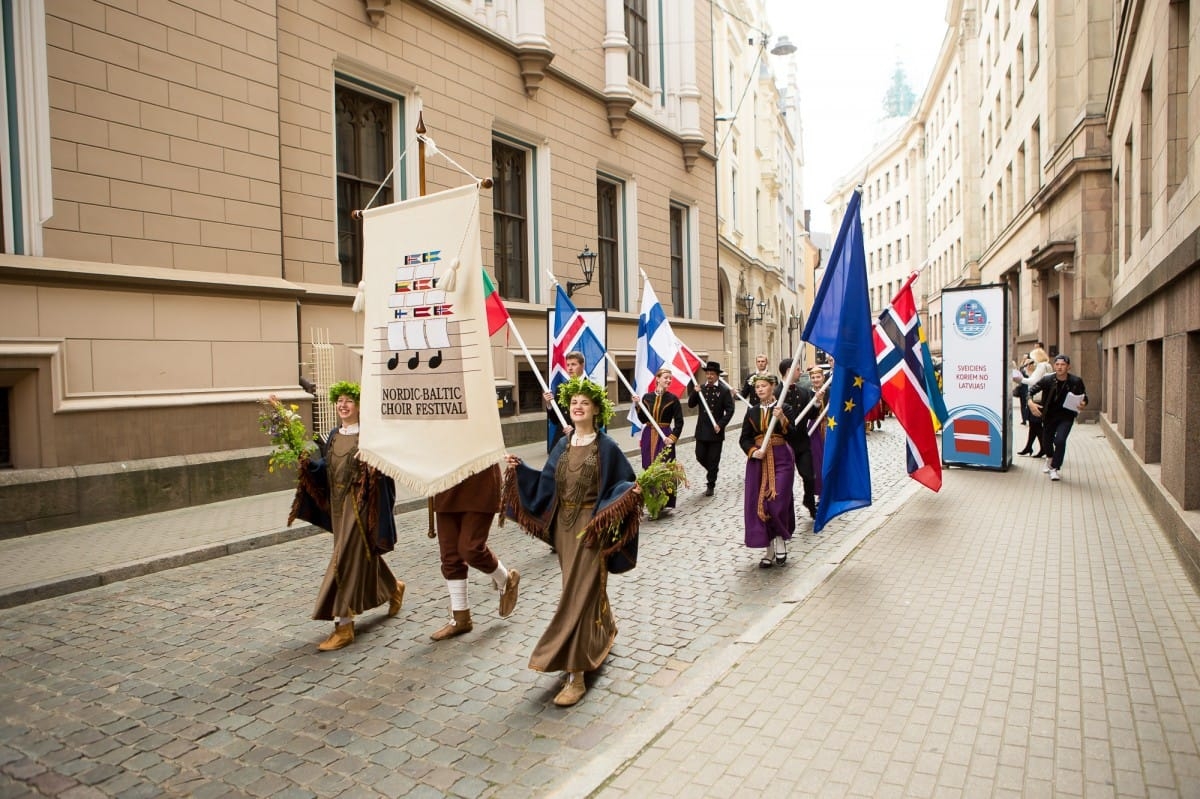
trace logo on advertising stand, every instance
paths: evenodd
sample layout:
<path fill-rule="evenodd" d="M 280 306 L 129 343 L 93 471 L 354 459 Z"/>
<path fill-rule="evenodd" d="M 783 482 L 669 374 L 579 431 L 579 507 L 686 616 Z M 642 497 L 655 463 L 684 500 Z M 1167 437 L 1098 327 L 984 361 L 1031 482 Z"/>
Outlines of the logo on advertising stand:
<path fill-rule="evenodd" d="M 986 311 L 981 303 L 975 299 L 969 299 L 959 306 L 954 317 L 955 330 L 965 338 L 976 338 L 982 335 L 988 330 L 990 323 Z"/>

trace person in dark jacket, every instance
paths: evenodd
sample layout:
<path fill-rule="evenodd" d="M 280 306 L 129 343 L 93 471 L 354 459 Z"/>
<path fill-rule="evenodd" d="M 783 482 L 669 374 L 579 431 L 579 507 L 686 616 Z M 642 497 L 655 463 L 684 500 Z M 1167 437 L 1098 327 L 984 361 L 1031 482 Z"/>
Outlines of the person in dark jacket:
<path fill-rule="evenodd" d="M 1049 461 L 1043 472 L 1048 474 L 1051 481 L 1059 481 L 1066 448 L 1066 441 L 1079 411 L 1087 406 L 1086 389 L 1081 378 L 1070 373 L 1070 356 L 1060 353 L 1053 359 L 1054 374 L 1046 376 L 1029 388 L 1029 411 L 1043 422 L 1042 445 Z"/>
<path fill-rule="evenodd" d="M 683 431 L 684 418 L 681 401 L 669 389 L 673 376 L 670 367 L 664 366 L 655 374 L 655 389 L 643 395 L 641 404 L 636 406 L 637 414 L 643 425 L 640 442 L 642 468 L 646 468 L 665 450 L 664 460 L 675 461 L 674 447 Z M 665 508 L 676 508 L 676 493 L 671 493 Z M 654 424 L 650 423 L 646 409 L 653 418 Z"/>
<path fill-rule="evenodd" d="M 734 403 L 731 390 L 720 381 L 721 365 L 714 361 L 708 361 L 704 369 L 705 382 L 698 387 L 699 375 L 689 386 L 688 406 L 692 408 L 703 406 L 698 416 L 695 436 L 697 461 L 705 468 L 707 482 L 705 496 L 713 496 L 719 469 L 726 429 L 734 414 Z"/>
<path fill-rule="evenodd" d="M 813 465 L 810 440 L 807 432 L 808 428 L 816 419 L 816 403 L 809 407 L 814 393 L 799 382 L 801 369 L 799 365 L 793 366 L 793 360 L 789 358 L 781 361 L 779 367 L 781 377 L 786 381 L 789 371 L 793 371 L 792 382 L 783 398 L 783 404 L 791 409 L 790 430 L 786 439 L 793 452 L 796 470 L 801 479 L 803 490 L 802 504 L 809 514 L 810 518 L 815 518 L 816 511 Z"/>
<path fill-rule="evenodd" d="M 759 403 L 746 412 L 739 441 L 740 448 L 747 454 L 744 501 L 745 541 L 747 547 L 765 549 L 759 564 L 760 568 L 786 564 L 788 542 L 793 536 L 796 525 L 793 491 L 793 456 L 788 441 L 795 412 L 777 399 L 775 390 L 778 379 L 770 373 L 755 376 L 754 383 Z"/>
<path fill-rule="evenodd" d="M 755 370 L 748 375 L 744 383 L 740 395 L 752 408 L 758 404 L 758 399 L 754 385 L 756 376 L 762 374 L 767 374 L 769 370 L 769 361 L 767 355 L 760 353 L 755 356 Z"/>

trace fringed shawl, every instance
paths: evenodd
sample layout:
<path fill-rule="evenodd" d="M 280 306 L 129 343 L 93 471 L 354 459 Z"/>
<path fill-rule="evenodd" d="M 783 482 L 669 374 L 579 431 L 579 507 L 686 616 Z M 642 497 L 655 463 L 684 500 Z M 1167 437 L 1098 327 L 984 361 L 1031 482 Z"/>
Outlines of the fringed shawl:
<path fill-rule="evenodd" d="M 395 486 L 391 478 L 361 461 L 357 465 L 354 481 L 350 488 L 351 498 L 359 509 L 367 509 L 364 524 L 374 552 L 391 552 L 394 548 L 397 536 L 394 516 L 395 502 Z M 323 454 L 315 459 L 305 457 L 300 460 L 297 488 L 287 520 L 288 527 L 298 518 L 332 532 L 329 480 L 326 459 Z M 338 432 L 335 428 L 329 435 L 324 451 L 328 450 Z"/>
<path fill-rule="evenodd" d="M 643 503 L 642 494 L 632 491 L 636 478 L 632 467 L 618 445 L 607 435 L 600 433 L 597 438 L 600 482 L 597 501 L 583 535 L 583 543 L 590 548 L 599 548 L 605 556 L 620 549 L 627 541 L 638 533 Z M 558 463 L 570 442 L 565 437 L 554 447 L 541 471 L 521 464 L 506 471 L 502 495 L 504 516 L 515 521 L 526 533 L 552 544 L 551 526 L 558 503 L 556 473 Z"/>

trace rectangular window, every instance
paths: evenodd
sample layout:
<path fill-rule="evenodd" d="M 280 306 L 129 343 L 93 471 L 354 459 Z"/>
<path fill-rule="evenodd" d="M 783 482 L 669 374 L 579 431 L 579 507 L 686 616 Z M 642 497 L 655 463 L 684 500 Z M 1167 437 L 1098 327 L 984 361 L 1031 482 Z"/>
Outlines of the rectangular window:
<path fill-rule="evenodd" d="M 1042 173 L 1040 157 L 1040 120 L 1035 120 L 1031 128 L 1030 147 L 1029 155 L 1033 172 L 1033 177 L 1030 181 L 1031 191 L 1035 192 L 1042 187 Z"/>
<path fill-rule="evenodd" d="M 597 254 L 596 278 L 599 284 L 603 307 L 612 310 L 620 310 L 619 251 L 619 188 L 617 184 L 606 180 L 597 180 Z"/>
<path fill-rule="evenodd" d="M 1167 78 L 1168 82 L 1167 113 L 1168 147 L 1167 152 L 1168 198 L 1172 197 L 1188 174 L 1188 144 L 1190 137 L 1188 102 L 1190 15 L 1189 0 L 1176 0 L 1168 5 L 1168 61 Z"/>
<path fill-rule="evenodd" d="M 1028 35 L 1030 64 L 1028 72 L 1031 76 L 1036 70 L 1040 61 L 1040 33 L 1039 2 L 1035 0 L 1030 13 Z"/>
<path fill-rule="evenodd" d="M 1132 238 L 1133 186 L 1133 141 L 1131 132 L 1127 135 L 1125 143 L 1123 167 L 1122 171 L 1125 185 L 1123 197 L 1123 225 L 1122 229 L 1123 243 L 1123 260 L 1128 261 L 1131 255 Z"/>
<path fill-rule="evenodd" d="M 740 228 L 739 223 L 739 212 L 738 171 L 736 167 L 731 169 L 731 221 L 733 230 L 737 232 Z"/>
<path fill-rule="evenodd" d="M 681 317 L 688 316 L 685 301 L 686 254 L 687 242 L 687 208 L 673 204 L 670 209 L 670 249 L 671 300 L 674 315 Z"/>
<path fill-rule="evenodd" d="M 1123 216 L 1123 210 L 1121 202 L 1121 172 L 1115 172 L 1113 178 L 1113 188 L 1115 224 L 1113 226 L 1111 247 L 1114 255 L 1113 260 L 1117 268 L 1113 270 L 1115 275 L 1119 271 L 1119 266 L 1124 258 L 1120 258 L 1122 242 L 1121 230 L 1124 223 Z"/>
<path fill-rule="evenodd" d="M 1021 38 L 1017 44 L 1013 63 L 1015 70 L 1014 76 L 1016 96 L 1013 103 L 1019 105 L 1020 101 L 1024 94 L 1025 72 L 1025 51 L 1024 38 Z"/>
<path fill-rule="evenodd" d="M 1016 182 L 1014 187 L 1015 203 L 1018 208 L 1024 207 L 1027 199 L 1026 192 L 1026 153 L 1025 144 L 1023 143 L 1018 147 L 1016 159 L 1016 165 L 1014 171 L 1014 178 Z"/>
<path fill-rule="evenodd" d="M 1003 181 L 1005 194 L 1004 193 L 1005 203 L 1004 210 L 1006 223 L 1012 221 L 1014 209 L 1013 196 L 1013 166 L 1011 162 L 1006 167 L 1005 177 Z"/>
<path fill-rule="evenodd" d="M 1140 235 L 1144 236 L 1150 231 L 1152 216 L 1153 194 L 1153 166 L 1152 157 L 1154 141 L 1153 120 L 1153 104 L 1152 65 L 1147 70 L 1141 93 L 1139 153 L 1139 205 Z"/>
<path fill-rule="evenodd" d="M 335 125 L 338 251 L 342 284 L 355 285 L 362 279 L 362 219 L 352 218 L 352 212 L 366 208 L 373 198 L 375 207 L 393 202 L 394 177 L 390 175 L 393 163 L 393 114 L 396 108 L 396 102 L 362 92 L 338 83 L 335 87 Z"/>
<path fill-rule="evenodd" d="M 624 11 L 625 33 L 629 43 L 629 49 L 627 55 L 629 76 L 645 85 L 649 86 L 649 58 L 647 4 L 646 0 L 624 0 Z"/>
<path fill-rule="evenodd" d="M 492 140 L 493 182 L 494 266 L 500 294 L 506 299 L 529 300 L 529 156 L 529 151 L 496 140 Z"/>

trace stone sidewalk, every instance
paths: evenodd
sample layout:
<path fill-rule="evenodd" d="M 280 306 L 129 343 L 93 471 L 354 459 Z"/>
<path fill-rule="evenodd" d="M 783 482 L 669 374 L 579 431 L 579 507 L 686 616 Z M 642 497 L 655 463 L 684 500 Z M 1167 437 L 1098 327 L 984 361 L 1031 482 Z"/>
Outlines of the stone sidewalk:
<path fill-rule="evenodd" d="M 941 493 L 916 492 L 825 582 L 786 611 L 761 642 L 748 635 L 709 689 L 661 727 L 631 731 L 627 738 L 648 742 L 624 762 L 609 762 L 598 770 L 614 774 L 594 796 L 1079 797 L 1200 796 L 1200 598 L 1099 429 L 1081 424 L 1072 431 L 1061 483 L 1041 473 L 1042 462 L 1018 457 L 1010 473 L 952 470 Z M 559 795 L 582 795 L 592 790 L 586 778 L 565 786 Z"/>

